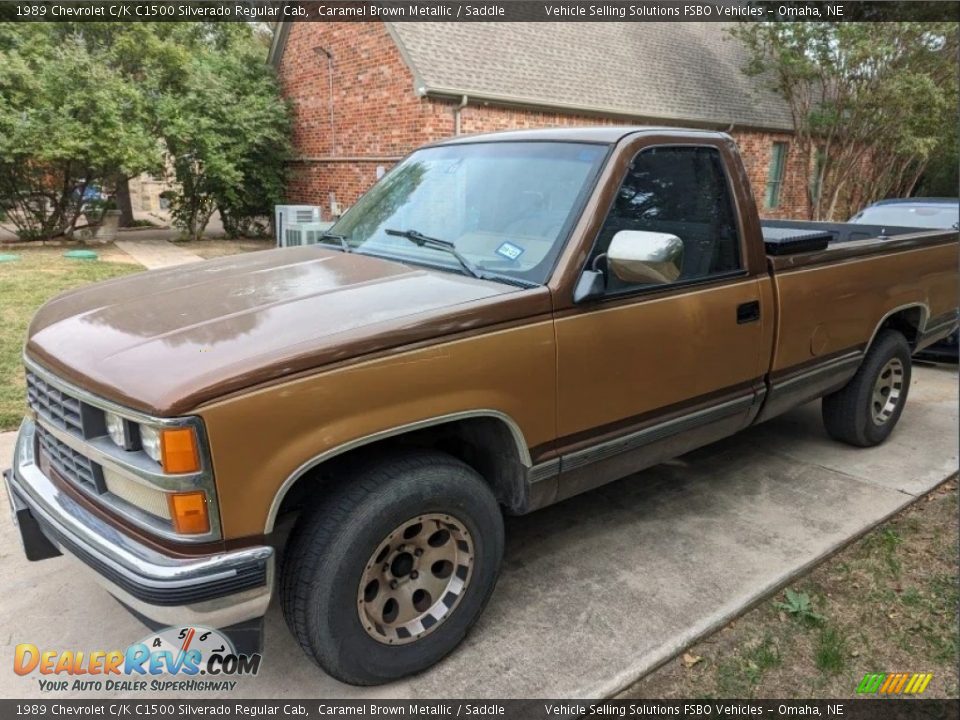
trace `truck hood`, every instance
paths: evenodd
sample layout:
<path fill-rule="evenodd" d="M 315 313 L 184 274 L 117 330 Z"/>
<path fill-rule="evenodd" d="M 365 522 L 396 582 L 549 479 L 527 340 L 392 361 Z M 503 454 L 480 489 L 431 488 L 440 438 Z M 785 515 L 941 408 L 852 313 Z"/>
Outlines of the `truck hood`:
<path fill-rule="evenodd" d="M 314 247 L 258 252 L 128 276 L 63 294 L 42 307 L 30 325 L 26 354 L 57 375 L 88 390 L 138 410 L 161 416 L 180 414 L 223 394 L 335 362 L 436 336 L 458 332 L 532 312 L 530 302 L 500 302 L 509 296 L 539 296 L 542 305 L 544 293 L 376 258 Z"/>

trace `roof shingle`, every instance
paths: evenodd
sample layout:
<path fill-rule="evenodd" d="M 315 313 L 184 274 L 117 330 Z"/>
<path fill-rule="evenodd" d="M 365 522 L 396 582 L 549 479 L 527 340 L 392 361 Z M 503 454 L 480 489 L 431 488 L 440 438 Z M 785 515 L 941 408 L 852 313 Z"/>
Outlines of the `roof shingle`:
<path fill-rule="evenodd" d="M 790 131 L 792 123 L 788 106 L 782 98 L 742 72 L 747 60 L 745 48 L 727 33 L 725 23 L 592 22 L 568 23 L 467 23 L 387 23 L 418 83 L 427 93 L 471 96 L 527 105 L 588 111 L 625 117 L 723 127 L 728 125 Z"/>

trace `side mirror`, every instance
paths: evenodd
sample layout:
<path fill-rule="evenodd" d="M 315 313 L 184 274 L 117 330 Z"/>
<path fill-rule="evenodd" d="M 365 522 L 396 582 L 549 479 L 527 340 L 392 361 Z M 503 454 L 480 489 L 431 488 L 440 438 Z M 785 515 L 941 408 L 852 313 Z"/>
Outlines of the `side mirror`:
<path fill-rule="evenodd" d="M 622 282 L 634 284 L 664 284 L 676 281 L 681 272 L 684 248 L 683 243 L 679 238 L 671 234 L 645 231 L 622 230 L 615 234 L 609 246 L 607 254 L 607 267 Z"/>

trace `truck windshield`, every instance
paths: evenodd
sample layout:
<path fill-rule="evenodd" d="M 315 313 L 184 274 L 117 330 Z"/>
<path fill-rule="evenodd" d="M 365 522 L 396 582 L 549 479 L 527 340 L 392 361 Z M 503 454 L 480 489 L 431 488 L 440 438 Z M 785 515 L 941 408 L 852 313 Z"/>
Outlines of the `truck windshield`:
<path fill-rule="evenodd" d="M 851 219 L 852 223 L 913 228 L 946 229 L 956 229 L 960 220 L 960 203 L 956 204 L 945 203 L 939 204 L 919 204 L 898 203 L 886 205 L 875 205 L 865 209 Z"/>
<path fill-rule="evenodd" d="M 332 234 L 343 237 L 351 251 L 464 272 L 464 267 L 448 250 L 429 243 L 418 244 L 398 235 L 409 231 L 452 243 L 457 251 L 486 276 L 542 284 L 547 280 L 562 244 L 589 191 L 606 153 L 606 146 L 563 142 L 489 142 L 432 147 L 416 151 L 394 168 L 368 192 L 329 230 Z"/>

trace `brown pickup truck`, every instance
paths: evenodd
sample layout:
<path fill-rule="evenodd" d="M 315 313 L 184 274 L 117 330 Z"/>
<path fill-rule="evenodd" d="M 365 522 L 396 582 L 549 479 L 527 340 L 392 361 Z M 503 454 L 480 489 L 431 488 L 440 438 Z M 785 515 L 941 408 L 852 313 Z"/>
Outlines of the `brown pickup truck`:
<path fill-rule="evenodd" d="M 721 132 L 609 127 L 513 132 L 455 139 L 418 150 L 401 162 L 311 246 L 273 250 L 136 275 L 67 293 L 45 305 L 33 319 L 24 353 L 29 408 L 6 482 L 28 557 L 39 560 L 65 551 L 90 567 L 109 592 L 149 624 L 197 623 L 220 628 L 243 648 L 257 647 L 267 606 L 276 588 L 287 624 L 306 653 L 336 678 L 361 685 L 383 682 L 426 668 L 453 649 L 476 620 L 495 585 L 504 545 L 502 514 L 528 513 L 712 442 L 821 396 L 824 422 L 832 438 L 864 448 L 884 441 L 898 421 L 909 391 L 912 353 L 952 332 L 958 317 L 958 232 L 811 223 L 761 222 L 734 142 Z"/>

